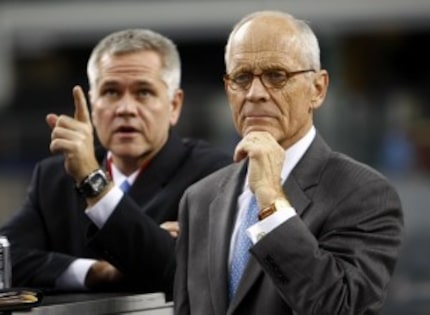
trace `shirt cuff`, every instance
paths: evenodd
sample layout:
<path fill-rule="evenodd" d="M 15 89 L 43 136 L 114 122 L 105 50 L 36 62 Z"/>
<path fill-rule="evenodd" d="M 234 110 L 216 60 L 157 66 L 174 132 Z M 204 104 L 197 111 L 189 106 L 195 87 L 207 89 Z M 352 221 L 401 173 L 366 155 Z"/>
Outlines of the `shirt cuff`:
<path fill-rule="evenodd" d="M 92 259 L 85 259 L 81 258 L 83 259 L 78 259 L 72 262 L 66 270 L 57 278 L 56 283 L 56 288 L 63 290 L 88 290 L 85 286 L 85 279 L 88 271 L 91 267 L 96 261 Z"/>
<path fill-rule="evenodd" d="M 116 207 L 119 203 L 124 194 L 120 188 L 115 185 L 111 190 L 96 203 L 92 207 L 88 207 L 85 211 L 87 215 L 100 230 L 108 219 Z"/>
<path fill-rule="evenodd" d="M 260 239 L 277 227 L 292 217 L 296 215 L 295 209 L 291 207 L 287 207 L 289 208 L 284 208 L 279 210 L 275 212 L 271 215 L 261 221 L 258 222 L 247 229 L 246 232 L 248 236 L 251 240 L 253 244 L 257 243 Z"/>

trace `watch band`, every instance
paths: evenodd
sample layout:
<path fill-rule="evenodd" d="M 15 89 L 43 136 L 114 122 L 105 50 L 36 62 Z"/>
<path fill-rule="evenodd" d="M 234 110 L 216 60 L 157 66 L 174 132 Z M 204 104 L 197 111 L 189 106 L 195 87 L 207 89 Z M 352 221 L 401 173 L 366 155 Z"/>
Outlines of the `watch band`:
<path fill-rule="evenodd" d="M 259 211 L 258 218 L 260 221 L 263 220 L 277 211 L 283 208 L 291 208 L 291 206 L 287 200 L 279 198 L 280 199 L 277 199 L 269 206 Z"/>
<path fill-rule="evenodd" d="M 265 218 L 269 216 L 275 212 L 276 212 L 276 208 L 274 203 L 271 204 L 271 205 L 261 210 L 258 215 L 258 218 L 260 221 L 265 219 Z"/>

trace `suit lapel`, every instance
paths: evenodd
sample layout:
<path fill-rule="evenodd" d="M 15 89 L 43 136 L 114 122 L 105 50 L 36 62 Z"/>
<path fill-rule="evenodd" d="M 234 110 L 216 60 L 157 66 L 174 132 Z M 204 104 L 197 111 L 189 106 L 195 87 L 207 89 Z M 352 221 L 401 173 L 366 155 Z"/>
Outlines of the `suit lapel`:
<path fill-rule="evenodd" d="M 331 150 L 321 137 L 317 134 L 314 140 L 299 162 L 293 170 L 284 186 L 284 190 L 289 200 L 299 216 L 301 215 L 311 202 L 311 200 L 306 192 L 311 188 L 317 185 L 331 153 Z"/>
<path fill-rule="evenodd" d="M 299 185 L 294 176 L 290 176 L 284 185 L 284 191 L 289 201 L 294 208 L 296 212 L 299 216 L 303 213 L 304 209 L 309 205 L 311 201 L 304 191 Z"/>
<path fill-rule="evenodd" d="M 227 314 L 232 314 L 234 310 L 238 307 L 254 283 L 258 280 L 259 276 L 263 276 L 263 271 L 255 259 L 251 254 L 248 263 L 244 271 L 245 276 L 241 279 L 239 284 L 235 295 L 229 307 Z"/>
<path fill-rule="evenodd" d="M 153 200 L 159 190 L 163 188 L 166 183 L 174 176 L 174 172 L 179 168 L 179 166 L 187 156 L 188 149 L 177 135 L 177 134 L 171 131 L 167 142 L 145 169 L 137 177 L 129 192 L 131 197 L 142 206 L 147 204 Z M 145 207 L 145 209 L 151 209 L 151 207 Z"/>
<path fill-rule="evenodd" d="M 227 284 L 228 278 L 228 260 L 230 244 L 230 240 L 237 210 L 237 199 L 242 187 L 243 183 L 245 168 L 243 163 L 232 166 L 233 169 L 230 175 L 225 181 L 219 185 L 219 192 L 209 207 L 209 255 L 208 260 L 209 272 L 209 276 L 212 304 L 215 308 L 215 314 L 225 315 L 228 307 L 228 298 L 227 294 L 228 290 Z"/>

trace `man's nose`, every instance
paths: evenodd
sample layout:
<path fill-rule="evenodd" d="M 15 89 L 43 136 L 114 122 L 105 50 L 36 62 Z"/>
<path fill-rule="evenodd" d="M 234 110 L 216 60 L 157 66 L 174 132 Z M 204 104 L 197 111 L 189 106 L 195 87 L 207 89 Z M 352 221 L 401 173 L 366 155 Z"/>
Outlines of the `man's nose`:
<path fill-rule="evenodd" d="M 247 92 L 247 98 L 250 99 L 258 98 L 259 99 L 264 98 L 268 98 L 269 95 L 267 89 L 263 83 L 260 75 L 254 75 L 250 86 Z"/>
<path fill-rule="evenodd" d="M 120 113 L 128 113 L 133 112 L 136 110 L 136 106 L 134 98 L 130 95 L 126 94 L 120 100 L 117 106 L 117 112 Z"/>

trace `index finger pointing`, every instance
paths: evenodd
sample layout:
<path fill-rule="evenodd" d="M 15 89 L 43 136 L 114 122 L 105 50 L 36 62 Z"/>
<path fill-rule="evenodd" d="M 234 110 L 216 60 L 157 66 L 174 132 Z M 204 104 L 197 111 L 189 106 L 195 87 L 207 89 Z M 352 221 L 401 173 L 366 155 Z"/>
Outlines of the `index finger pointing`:
<path fill-rule="evenodd" d="M 75 108 L 74 118 L 79 121 L 85 123 L 90 122 L 90 116 L 85 96 L 83 91 L 81 87 L 76 85 L 73 89 L 73 93 Z"/>

